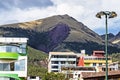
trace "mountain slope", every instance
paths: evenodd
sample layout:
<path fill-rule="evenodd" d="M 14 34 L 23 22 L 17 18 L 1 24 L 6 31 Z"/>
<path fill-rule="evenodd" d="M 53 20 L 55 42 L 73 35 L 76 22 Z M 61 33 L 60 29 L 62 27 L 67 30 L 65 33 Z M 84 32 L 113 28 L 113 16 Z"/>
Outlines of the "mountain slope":
<path fill-rule="evenodd" d="M 108 36 L 108 40 L 113 39 L 111 38 L 115 37 L 115 35 L 111 33 L 109 33 Z M 104 41 L 105 39 L 105 34 L 101 35 L 101 37 Z"/>
<path fill-rule="evenodd" d="M 30 75 L 35 76 L 44 76 L 47 71 L 47 62 L 46 58 L 48 58 L 48 55 L 41 51 L 34 49 L 30 47 L 28 47 L 28 76 L 32 76 Z"/>
<path fill-rule="evenodd" d="M 115 35 L 111 33 L 108 34 L 108 38 L 109 42 L 111 42 L 113 44 L 118 46 L 119 48 L 120 46 L 120 32 L 117 32 L 119 33 Z M 101 38 L 104 39 L 105 39 L 105 35 L 101 35 Z"/>
<path fill-rule="evenodd" d="M 112 43 L 118 45 L 120 48 L 120 31 L 117 35 L 110 40 Z"/>
<path fill-rule="evenodd" d="M 97 34 L 93 31 L 91 30 L 86 26 L 80 22 L 79 22 L 73 18 L 68 15 L 56 15 L 58 16 L 54 16 L 43 19 L 32 21 L 28 22 L 20 23 L 5 25 L 0 26 L 0 31 L 2 36 L 7 36 L 28 37 L 29 39 L 29 40 L 28 44 L 32 47 L 36 49 L 41 50 L 48 53 L 48 52 L 53 51 L 69 51 L 80 52 L 81 49 L 85 49 L 87 53 L 92 53 L 93 50 L 104 50 L 104 40 Z M 110 50 L 107 50 L 111 53 L 115 51 L 118 52 L 120 52 L 120 49 L 110 43 L 109 42 L 109 46 Z"/>

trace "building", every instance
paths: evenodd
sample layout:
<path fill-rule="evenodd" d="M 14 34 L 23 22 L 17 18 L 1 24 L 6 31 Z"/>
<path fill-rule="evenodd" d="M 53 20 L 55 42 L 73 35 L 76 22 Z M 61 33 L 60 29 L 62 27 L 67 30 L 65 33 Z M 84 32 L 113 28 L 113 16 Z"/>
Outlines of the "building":
<path fill-rule="evenodd" d="M 81 53 L 67 52 L 51 52 L 49 53 L 48 66 L 48 72 L 60 72 L 65 73 L 67 77 L 69 76 L 70 78 L 74 80 L 78 80 L 82 72 L 97 72 L 101 71 L 101 68 L 100 67 L 104 65 L 105 65 L 106 61 L 105 59 L 106 59 L 104 55 L 104 51 L 93 51 L 93 54 L 90 56 L 86 55 L 85 53 L 86 52 L 82 50 Z M 108 63 L 111 64 L 112 62 L 112 60 L 109 56 L 108 58 Z M 115 68 L 117 67 L 113 66 L 115 67 L 112 66 L 112 68 L 116 69 Z M 104 68 L 103 66 L 102 68 Z"/>
<path fill-rule="evenodd" d="M 85 55 L 87 56 L 84 56 L 84 65 L 87 66 L 100 66 L 105 65 L 106 61 L 106 59 L 104 55 L 104 51 L 93 51 L 93 55 L 89 56 Z M 112 63 L 112 61 L 111 57 L 108 57 L 108 64 Z"/>
<path fill-rule="evenodd" d="M 108 71 L 115 71 L 119 70 L 119 65 L 120 65 L 118 61 L 117 62 L 113 62 L 109 64 L 108 65 Z M 104 72 L 106 69 L 106 65 L 101 65 L 103 66 L 98 66 L 97 70 L 98 68 L 98 72 Z"/>
<path fill-rule="evenodd" d="M 0 37 L 0 80 L 26 80 L 27 78 L 27 40 L 29 39 L 25 38 L 16 38 L 4 37 Z"/>
<path fill-rule="evenodd" d="M 67 66 L 69 67 L 62 66 L 61 71 L 62 73 L 66 74 L 66 78 L 69 78 L 71 80 L 78 80 L 80 77 L 82 72 L 96 72 L 96 71 L 95 67 L 83 67 L 75 66 L 77 67 L 71 66 Z"/>
<path fill-rule="evenodd" d="M 82 50 L 81 53 L 67 52 L 51 52 L 49 53 L 48 68 L 48 72 L 60 72 L 61 70 L 61 66 L 81 66 L 90 67 L 94 67 L 92 66 L 96 67 L 100 66 L 105 65 L 106 61 L 105 59 L 106 59 L 104 55 L 104 51 L 93 51 L 93 55 L 89 56 L 85 54 L 85 50 L 84 53 Z M 111 64 L 112 62 L 112 60 L 109 56 L 108 58 L 108 63 Z"/>
<path fill-rule="evenodd" d="M 48 72 L 61 72 L 61 66 L 69 66 L 67 65 L 72 66 L 76 66 L 76 62 L 77 58 L 76 54 L 72 52 L 51 52 L 49 53 L 48 66 Z"/>
<path fill-rule="evenodd" d="M 105 80 L 105 72 L 89 72 L 85 73 L 87 72 L 82 72 L 80 78 L 80 80 Z M 120 70 L 116 70 L 118 71 L 115 70 L 113 71 L 109 71 L 108 76 L 108 80 L 120 80 Z"/>

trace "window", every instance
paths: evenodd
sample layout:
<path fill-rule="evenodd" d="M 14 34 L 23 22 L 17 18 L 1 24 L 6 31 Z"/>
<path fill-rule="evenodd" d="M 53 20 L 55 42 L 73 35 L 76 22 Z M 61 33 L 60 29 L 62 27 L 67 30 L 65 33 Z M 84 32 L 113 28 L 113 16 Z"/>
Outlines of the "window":
<path fill-rule="evenodd" d="M 75 61 L 68 61 L 68 64 L 75 64 Z"/>
<path fill-rule="evenodd" d="M 105 71 L 105 68 L 102 68 L 102 71 Z"/>
<path fill-rule="evenodd" d="M 0 46 L 0 52 L 6 52 L 5 46 Z"/>
<path fill-rule="evenodd" d="M 76 58 L 76 56 L 71 56 L 73 55 L 67 57 L 71 58 Z"/>
<path fill-rule="evenodd" d="M 58 72 L 58 70 L 52 70 L 52 72 Z"/>
<path fill-rule="evenodd" d="M 15 80 L 17 79 L 11 78 L 9 79 L 11 80 Z"/>
<path fill-rule="evenodd" d="M 96 66 L 96 63 L 93 63 L 93 66 Z"/>
<path fill-rule="evenodd" d="M 36 79 L 36 76 L 30 76 L 30 79 Z"/>
<path fill-rule="evenodd" d="M 65 64 L 65 61 L 61 61 L 61 64 Z"/>
<path fill-rule="evenodd" d="M 58 61 L 52 61 L 52 64 L 58 64 Z"/>
<path fill-rule="evenodd" d="M 20 61 L 8 63 L 0 63 L 0 71 L 25 71 L 25 60 L 20 60 Z"/>
<path fill-rule="evenodd" d="M 12 80 L 10 78 L 4 77 L 0 77 L 0 80 Z"/>
<path fill-rule="evenodd" d="M 7 45 L 9 46 L 0 46 L 0 52 L 19 52 L 19 48 L 16 46 L 11 46 Z"/>
<path fill-rule="evenodd" d="M 26 54 L 26 44 L 21 44 L 19 48 L 20 50 L 20 52 L 18 53 Z"/>
<path fill-rule="evenodd" d="M 10 66 L 9 63 L 0 63 L 0 71 L 9 71 L 10 70 Z"/>
<path fill-rule="evenodd" d="M 59 58 L 67 58 L 67 56 L 65 55 L 58 55 Z"/>
<path fill-rule="evenodd" d="M 54 58 L 58 58 L 58 55 L 53 55 L 50 57 Z"/>
<path fill-rule="evenodd" d="M 58 66 L 52 66 L 52 68 L 58 68 Z"/>
<path fill-rule="evenodd" d="M 102 63 L 99 63 L 99 66 L 102 66 Z"/>
<path fill-rule="evenodd" d="M 0 80 L 16 80 L 14 78 L 4 77 L 0 77 Z"/>
<path fill-rule="evenodd" d="M 22 44 L 17 46 L 15 45 L 13 45 L 11 46 L 12 45 L 0 46 L 0 52 L 15 52 L 19 53 L 26 54 L 26 44 Z"/>
<path fill-rule="evenodd" d="M 25 60 L 21 60 L 17 62 L 15 62 L 15 71 L 24 71 L 25 69 Z"/>

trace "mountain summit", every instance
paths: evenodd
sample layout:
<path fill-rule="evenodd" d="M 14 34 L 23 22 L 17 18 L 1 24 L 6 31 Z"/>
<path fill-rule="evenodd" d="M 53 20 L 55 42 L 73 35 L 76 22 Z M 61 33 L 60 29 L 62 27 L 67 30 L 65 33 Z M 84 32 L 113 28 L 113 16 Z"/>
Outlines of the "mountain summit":
<path fill-rule="evenodd" d="M 57 15 L 55 16 L 54 16 L 46 18 L 33 21 L 28 22 L 20 23 L 5 25 L 0 26 L 0 30 L 1 36 L 6 36 L 13 37 L 11 36 L 24 37 L 28 37 L 29 39 L 29 43 L 28 43 L 30 46 L 39 50 L 41 50 L 48 53 L 48 52 L 53 51 L 71 51 L 78 52 L 83 49 L 85 49 L 87 53 L 92 53 L 93 50 L 104 50 L 104 41 L 101 37 L 101 36 L 96 33 L 80 22 L 79 22 L 72 17 L 71 17 L 68 15 Z M 110 53 L 118 51 L 120 52 L 120 49 L 110 43 L 109 46 L 110 50 L 108 50 Z"/>

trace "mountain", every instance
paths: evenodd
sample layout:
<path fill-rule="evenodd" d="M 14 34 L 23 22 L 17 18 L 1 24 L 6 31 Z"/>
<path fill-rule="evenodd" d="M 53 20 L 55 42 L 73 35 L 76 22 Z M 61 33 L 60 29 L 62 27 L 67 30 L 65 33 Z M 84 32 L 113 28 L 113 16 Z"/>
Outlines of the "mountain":
<path fill-rule="evenodd" d="M 112 43 L 118 45 L 120 48 L 120 32 L 110 40 Z"/>
<path fill-rule="evenodd" d="M 0 34 L 1 36 L 10 37 L 14 36 L 17 37 L 28 37 L 29 39 L 29 43 L 28 41 L 29 46 L 30 46 L 36 49 L 43 51 L 47 53 L 51 51 L 69 51 L 80 52 L 80 50 L 85 49 L 86 51 L 86 53 L 91 54 L 93 50 L 104 50 L 104 41 L 101 37 L 101 36 L 96 33 L 88 28 L 88 27 L 83 24 L 84 23 L 79 22 L 72 17 L 71 17 L 68 15 L 55 15 L 57 16 L 53 16 L 46 18 L 33 21 L 21 23 L 9 24 L 0 26 Z M 110 42 L 108 48 L 109 48 L 108 52 L 111 53 L 120 52 L 120 48 L 119 48 L 111 43 Z"/>
<path fill-rule="evenodd" d="M 111 33 L 108 34 L 108 38 L 109 42 L 111 42 L 113 44 L 118 45 L 116 46 L 120 47 L 120 32 L 117 32 L 119 33 L 115 35 Z M 105 34 L 100 36 L 102 37 L 101 38 L 104 40 L 105 38 Z"/>
<path fill-rule="evenodd" d="M 112 33 L 109 33 L 108 36 L 108 40 L 112 39 L 112 38 L 116 36 Z M 104 41 L 105 39 L 105 34 L 101 35 L 101 37 Z"/>

